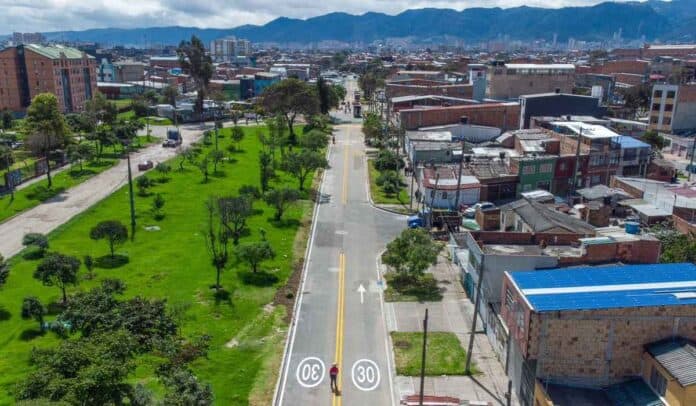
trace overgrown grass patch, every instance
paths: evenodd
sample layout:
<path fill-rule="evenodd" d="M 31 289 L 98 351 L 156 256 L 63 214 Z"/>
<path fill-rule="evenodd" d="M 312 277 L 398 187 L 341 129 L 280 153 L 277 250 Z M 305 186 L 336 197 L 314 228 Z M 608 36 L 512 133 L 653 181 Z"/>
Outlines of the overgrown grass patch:
<path fill-rule="evenodd" d="M 407 187 L 403 184 L 402 186 L 397 194 L 388 194 L 376 183 L 380 175 L 380 171 L 375 168 L 373 159 L 368 159 L 368 167 L 370 183 L 370 191 L 372 199 L 375 204 L 393 204 L 408 205 L 409 199 Z"/>
<path fill-rule="evenodd" d="M 456 335 L 450 332 L 429 332 L 427 336 L 426 351 L 425 376 L 466 375 L 466 352 L 462 347 Z M 408 376 L 420 376 L 421 369 L 423 338 L 423 332 L 390 332 L 394 350 L 397 375 Z M 469 372 L 474 375 L 479 373 L 473 361 Z"/>

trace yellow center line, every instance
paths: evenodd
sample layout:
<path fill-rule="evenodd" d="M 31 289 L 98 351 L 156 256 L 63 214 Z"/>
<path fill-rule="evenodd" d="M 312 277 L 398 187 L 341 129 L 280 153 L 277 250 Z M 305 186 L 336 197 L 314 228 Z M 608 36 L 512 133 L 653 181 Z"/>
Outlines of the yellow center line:
<path fill-rule="evenodd" d="M 344 324 L 344 310 L 345 278 L 345 255 L 342 251 L 339 256 L 338 294 L 337 307 L 336 334 L 336 344 L 334 361 L 339 368 L 342 369 L 343 346 Z M 342 397 L 334 393 L 332 400 L 332 406 L 341 406 L 342 402 Z M 337 386 L 340 392 L 342 388 L 342 373 L 339 372 L 337 379 Z"/>
<path fill-rule="evenodd" d="M 348 194 L 348 173 L 349 151 L 350 148 L 347 144 L 344 148 L 344 162 L 343 181 L 342 202 L 344 205 L 347 204 Z"/>

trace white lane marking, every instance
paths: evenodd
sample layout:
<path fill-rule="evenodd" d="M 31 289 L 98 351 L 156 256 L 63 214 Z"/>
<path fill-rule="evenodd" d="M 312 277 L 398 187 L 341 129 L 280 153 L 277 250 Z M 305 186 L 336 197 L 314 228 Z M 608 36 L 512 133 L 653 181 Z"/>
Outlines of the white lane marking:
<path fill-rule="evenodd" d="M 364 284 L 360 284 L 359 288 L 357 290 L 358 293 L 360 293 L 360 303 L 363 304 L 364 302 L 364 294 L 366 291 L 366 290 L 363 285 Z"/>
<path fill-rule="evenodd" d="M 323 381 L 325 374 L 325 366 L 321 359 L 314 357 L 306 357 L 298 365 L 296 373 L 296 377 L 299 384 L 306 388 L 311 388 L 317 386 Z"/>
<path fill-rule="evenodd" d="M 285 366 L 283 374 L 279 379 L 276 385 L 273 404 L 278 405 L 282 405 L 289 372 L 291 355 L 294 344 L 297 328 L 297 321 L 299 318 L 307 274 L 311 256 L 312 248 L 316 233 L 316 224 L 321 206 L 315 202 L 314 211 L 311 228 L 312 228 L 310 240 L 308 242 L 305 255 L 305 261 L 299 294 L 293 310 L 294 316 L 292 320 L 291 331 L 286 342 L 284 353 L 284 360 Z M 324 191 L 326 175 L 329 170 L 325 170 L 322 175 L 322 179 L 319 189 L 320 194 Z M 327 161 L 330 161 L 333 148 L 329 147 L 327 154 Z"/>
<path fill-rule="evenodd" d="M 381 379 L 378 365 L 373 361 L 369 359 L 360 359 L 354 363 L 351 369 L 351 377 L 354 385 L 359 389 L 363 391 L 373 391 L 379 384 Z"/>
<path fill-rule="evenodd" d="M 385 334 L 384 339 L 385 350 L 387 359 L 387 371 L 389 386 L 390 397 L 392 406 L 396 406 L 397 405 L 395 397 L 393 379 L 394 374 L 392 357 L 393 355 L 391 343 L 391 337 L 387 325 L 384 301 L 384 290 L 382 289 L 379 293 L 379 298 L 380 308 L 382 315 L 382 322 Z M 377 254 L 376 259 L 376 270 L 378 282 L 383 281 L 381 271 L 381 256 L 384 250 Z"/>

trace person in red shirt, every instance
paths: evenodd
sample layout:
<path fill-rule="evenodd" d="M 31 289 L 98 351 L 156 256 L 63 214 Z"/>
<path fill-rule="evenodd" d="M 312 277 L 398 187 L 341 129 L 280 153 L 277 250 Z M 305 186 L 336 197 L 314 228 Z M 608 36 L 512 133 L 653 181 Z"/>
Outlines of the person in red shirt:
<path fill-rule="evenodd" d="M 337 364 L 334 363 L 330 369 L 329 374 L 330 372 L 330 383 L 332 392 L 337 393 L 338 393 L 337 378 L 339 371 Z"/>

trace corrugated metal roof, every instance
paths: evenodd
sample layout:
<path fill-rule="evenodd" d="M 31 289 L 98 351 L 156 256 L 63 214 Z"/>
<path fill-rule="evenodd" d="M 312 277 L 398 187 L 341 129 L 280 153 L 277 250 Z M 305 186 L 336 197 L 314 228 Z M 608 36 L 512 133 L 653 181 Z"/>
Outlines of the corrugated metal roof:
<path fill-rule="evenodd" d="M 662 341 L 647 346 L 648 352 L 683 386 L 687 386 L 696 384 L 696 347 L 693 342 L 680 338 Z"/>
<path fill-rule="evenodd" d="M 696 305 L 696 298 L 684 293 L 696 292 L 696 265 L 692 263 L 632 265 L 605 267 L 585 267 L 570 269 L 558 269 L 538 271 L 511 272 L 510 277 L 525 296 L 536 312 L 566 310 L 594 310 L 598 309 L 655 306 Z"/>
<path fill-rule="evenodd" d="M 41 55 L 51 59 L 60 59 L 64 54 L 67 59 L 82 59 L 83 55 L 83 52 L 77 49 L 61 45 L 57 45 L 47 46 L 36 44 L 26 44 L 25 48 L 33 51 Z M 93 59 L 95 58 L 93 56 L 87 55 L 88 58 Z"/>

